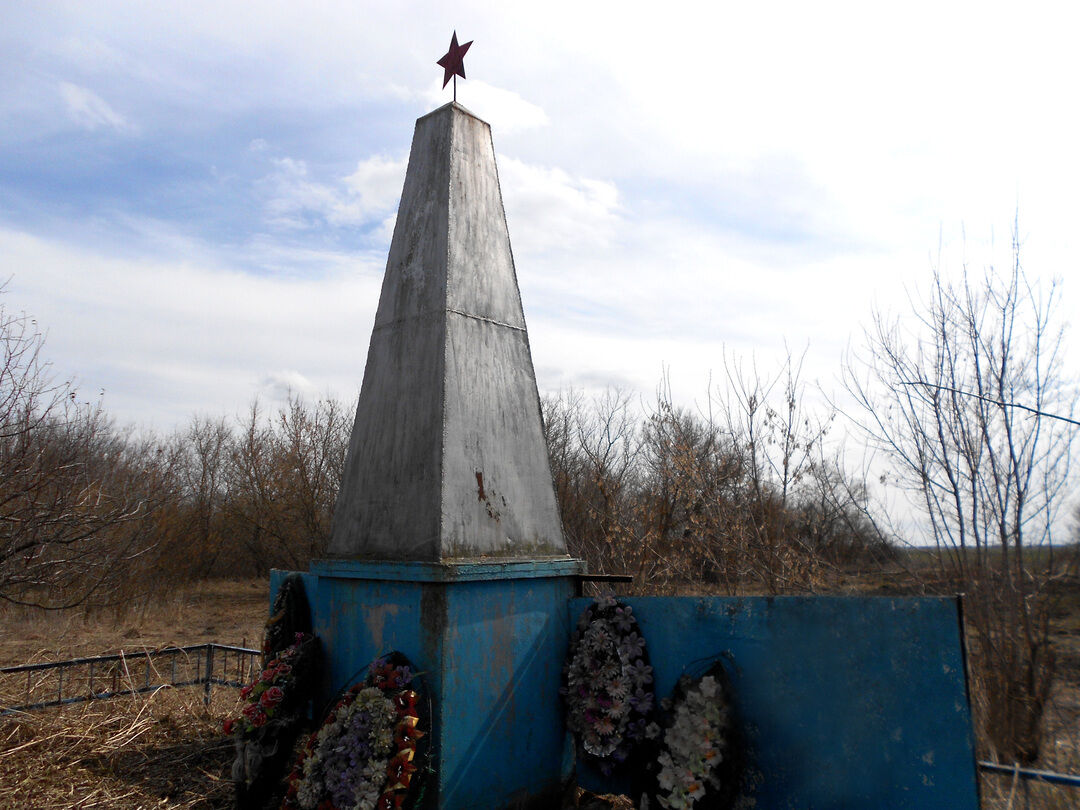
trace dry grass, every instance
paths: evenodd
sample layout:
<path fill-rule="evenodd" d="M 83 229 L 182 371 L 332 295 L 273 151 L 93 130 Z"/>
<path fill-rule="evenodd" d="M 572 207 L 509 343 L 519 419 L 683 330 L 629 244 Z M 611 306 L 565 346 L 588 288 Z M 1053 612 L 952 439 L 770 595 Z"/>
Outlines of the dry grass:
<path fill-rule="evenodd" d="M 88 612 L 73 611 L 51 612 L 8 606 L 0 606 L 0 620 L 7 631 L 0 635 L 0 666 L 63 660 L 71 658 L 212 642 L 258 647 L 268 608 L 268 585 L 266 579 L 240 582 L 211 581 L 174 590 L 163 598 L 145 597 L 134 604 Z"/>
<path fill-rule="evenodd" d="M 1077 623 L 1080 611 L 1065 610 L 1055 623 L 1052 641 L 1057 659 L 1057 667 L 1054 685 L 1044 718 L 1044 741 L 1037 769 L 1069 774 L 1080 774 L 1080 627 Z M 1080 807 L 1080 788 L 1015 781 L 1006 776 L 985 775 L 981 778 L 984 809 L 990 810 L 1069 810 Z M 1076 595 L 1080 599 L 1080 586 Z"/>
<path fill-rule="evenodd" d="M 233 792 L 228 773 L 233 754 L 232 743 L 220 733 L 222 718 L 236 709 L 236 695 L 230 690 L 219 690 L 209 709 L 203 705 L 201 690 L 164 689 L 150 695 L 87 703 L 60 709 L 41 711 L 0 719 L 0 808 L 49 808 L 55 810 L 94 808 L 229 808 Z"/>
<path fill-rule="evenodd" d="M 229 775 L 233 752 L 231 741 L 221 734 L 222 719 L 238 712 L 236 690 L 217 687 L 209 707 L 204 706 L 201 688 L 164 689 L 147 695 L 92 702 L 0 718 L 0 810 L 99 808 L 231 808 L 232 786 Z M 0 662 L 4 665 L 56 661 L 75 657 L 146 650 L 210 642 L 257 646 L 267 611 L 268 589 L 266 581 L 212 582 L 181 590 L 155 604 L 151 599 L 122 611 L 48 613 L 8 607 L 0 613 L 6 632 L 0 636 Z"/>

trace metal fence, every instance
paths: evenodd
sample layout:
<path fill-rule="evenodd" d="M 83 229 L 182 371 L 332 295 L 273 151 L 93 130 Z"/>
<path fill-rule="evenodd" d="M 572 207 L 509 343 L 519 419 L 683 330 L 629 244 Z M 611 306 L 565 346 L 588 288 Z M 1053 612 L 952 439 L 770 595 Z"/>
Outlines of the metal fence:
<path fill-rule="evenodd" d="M 256 649 L 211 643 L 181 647 L 174 647 L 76 659 L 50 663 L 30 664 L 0 668 L 0 715 L 88 701 L 150 692 L 169 687 L 203 686 L 205 703 L 209 704 L 213 685 L 239 687 L 250 681 L 259 668 L 261 652 Z"/>
<path fill-rule="evenodd" d="M 1001 775 L 1032 782 L 1042 782 L 1058 786 L 1080 787 L 1080 775 L 1064 774 L 1048 771 L 1031 769 L 1005 765 L 983 761 L 978 762 L 979 769 L 986 773 Z"/>

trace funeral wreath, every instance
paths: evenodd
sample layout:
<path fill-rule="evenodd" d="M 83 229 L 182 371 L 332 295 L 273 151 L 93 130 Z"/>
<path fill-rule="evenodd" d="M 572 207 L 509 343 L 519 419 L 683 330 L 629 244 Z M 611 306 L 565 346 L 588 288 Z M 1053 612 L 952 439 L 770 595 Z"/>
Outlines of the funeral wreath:
<path fill-rule="evenodd" d="M 647 741 L 658 736 L 659 728 L 653 721 L 654 707 L 653 670 L 649 663 L 645 642 L 631 607 L 609 596 L 599 598 L 582 613 L 572 638 L 563 673 L 563 694 L 567 727 L 575 736 L 579 756 L 608 775 L 626 764 Z"/>
<path fill-rule="evenodd" d="M 731 807 L 739 791 L 741 771 L 741 747 L 736 743 L 729 682 L 720 662 L 716 662 L 699 679 L 684 675 L 675 687 L 671 698 L 663 700 L 664 718 L 658 753 L 649 766 L 651 784 L 640 804 L 641 810 L 704 810 L 720 810 Z"/>
<path fill-rule="evenodd" d="M 331 709 L 321 727 L 309 737 L 291 774 L 282 807 L 306 810 L 386 810 L 414 807 L 420 800 L 425 753 L 421 740 L 427 733 L 427 718 L 431 715 L 424 707 L 411 666 L 402 654 L 394 652 L 380 658 L 370 664 L 366 678 L 346 691 Z"/>

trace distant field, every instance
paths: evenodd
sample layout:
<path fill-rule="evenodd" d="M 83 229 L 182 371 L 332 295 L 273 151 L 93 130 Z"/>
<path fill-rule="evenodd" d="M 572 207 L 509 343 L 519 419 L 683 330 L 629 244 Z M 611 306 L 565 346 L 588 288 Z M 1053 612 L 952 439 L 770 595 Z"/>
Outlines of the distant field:
<path fill-rule="evenodd" d="M 254 646 L 259 645 L 268 610 L 268 583 L 263 580 L 210 581 L 183 588 L 158 600 L 149 595 L 139 605 L 121 610 L 101 609 L 88 614 L 77 610 L 50 613 L 10 606 L 0 607 L 0 616 L 6 630 L 0 637 L 0 662 L 3 666 L 143 649 L 153 649 L 170 645 L 181 646 L 209 642 Z"/>

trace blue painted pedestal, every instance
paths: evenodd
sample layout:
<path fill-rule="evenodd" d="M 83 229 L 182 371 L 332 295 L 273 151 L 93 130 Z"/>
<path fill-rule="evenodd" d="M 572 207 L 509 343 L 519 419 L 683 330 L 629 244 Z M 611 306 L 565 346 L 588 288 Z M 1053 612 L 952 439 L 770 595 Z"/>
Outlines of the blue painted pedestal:
<path fill-rule="evenodd" d="M 435 773 L 429 781 L 425 807 L 449 810 L 516 808 L 555 808 L 573 768 L 572 751 L 563 724 L 559 685 L 570 633 L 569 606 L 581 564 L 573 559 L 497 563 L 455 564 L 337 560 L 315 561 L 304 578 L 315 632 L 322 638 L 326 663 L 315 713 L 343 687 L 362 678 L 367 663 L 395 648 L 406 655 L 424 675 L 424 686 L 433 699 L 432 757 Z M 271 599 L 287 572 L 275 570 L 271 577 Z"/>

